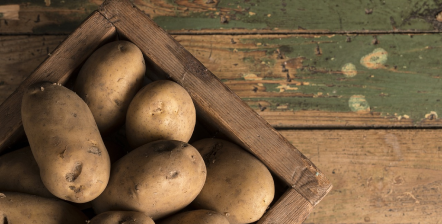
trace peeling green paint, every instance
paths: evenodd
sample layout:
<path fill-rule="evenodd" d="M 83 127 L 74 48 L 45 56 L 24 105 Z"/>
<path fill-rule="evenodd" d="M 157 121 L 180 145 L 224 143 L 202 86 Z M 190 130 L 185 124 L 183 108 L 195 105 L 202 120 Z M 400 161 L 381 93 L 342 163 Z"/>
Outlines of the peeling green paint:
<path fill-rule="evenodd" d="M 281 38 L 243 38 L 238 41 L 243 44 L 261 43 L 257 50 L 245 48 L 244 51 L 272 51 L 284 47 L 293 50 L 283 53 L 284 60 L 276 60 L 277 54 L 275 53 L 253 59 L 249 57 L 244 61 L 252 68 L 251 73 L 258 74 L 266 74 L 273 72 L 269 75 L 264 75 L 264 80 L 272 80 L 276 83 L 263 83 L 266 92 L 279 93 L 279 97 L 271 98 L 267 97 L 243 98 L 249 101 L 257 101 L 264 100 L 270 102 L 269 110 L 278 110 L 276 104 L 287 104 L 287 110 L 317 110 L 335 112 L 347 112 L 360 111 L 379 113 L 386 116 L 391 116 L 395 119 L 411 119 L 417 123 L 426 118 L 431 111 L 442 111 L 442 86 L 441 61 L 439 52 L 442 47 L 442 37 L 439 33 L 429 35 L 380 35 L 376 37 L 380 42 L 374 46 L 372 35 L 366 35 L 352 36 L 352 42 L 346 42 L 346 36 L 338 35 L 331 37 L 326 36 L 306 37 L 296 36 Z M 281 83 L 287 83 L 286 72 L 266 70 L 261 67 L 254 66 L 267 59 L 274 59 L 276 64 L 298 57 L 304 57 L 301 68 L 295 70 L 289 68 L 288 72 L 293 75 L 291 79 L 293 83 L 308 83 L 308 85 L 302 85 L 290 84 L 298 90 L 281 91 Z M 388 53 L 388 60 L 379 58 L 372 60 L 384 66 L 377 69 L 370 69 L 360 64 L 360 59 L 373 52 L 383 54 L 381 49 Z M 347 63 L 351 63 L 357 71 L 357 75 L 352 77 L 346 76 L 342 69 Z M 357 107 L 348 106 L 352 95 L 364 96 L 365 101 Z M 315 55 L 315 49 L 318 45 L 321 50 L 322 55 Z M 283 96 L 290 93 L 301 93 L 301 96 Z M 239 44 L 237 50 L 241 50 Z"/>
<path fill-rule="evenodd" d="M 154 18 L 154 21 L 161 27 L 166 30 L 190 30 L 213 29 L 228 29 L 233 28 L 254 29 L 258 29 L 267 28 L 266 24 L 262 23 L 250 23 L 242 21 L 230 21 L 226 24 L 220 22 L 220 18 L 207 18 L 207 16 L 198 16 L 197 18 L 189 17 L 180 17 L 160 16 Z M 195 16 L 202 13 L 198 13 L 192 15 Z"/>
<path fill-rule="evenodd" d="M 251 30 L 255 29 L 276 30 L 293 30 L 342 31 L 380 30 L 385 31 L 398 30 L 433 31 L 442 29 L 442 24 L 435 20 L 435 15 L 440 11 L 439 0 L 409 0 L 405 3 L 401 1 L 384 1 L 362 0 L 358 1 L 338 0 L 334 1 L 318 0 L 313 4 L 308 0 L 267 1 L 257 0 L 238 1 L 234 0 L 222 0 L 213 5 L 190 1 L 188 2 L 165 0 L 153 3 L 149 0 L 141 0 L 139 1 L 132 1 L 135 5 L 154 8 L 158 11 L 158 15 L 152 15 L 155 22 L 169 31 L 216 29 L 214 30 L 239 29 Z M 52 0 L 48 7 L 44 0 L 31 0 L 25 1 L 3 0 L 1 4 L 18 4 L 33 7 L 41 7 L 39 10 L 42 18 L 55 11 L 78 13 L 85 10 L 86 14 L 76 18 L 78 23 L 84 20 L 90 13 L 98 8 L 100 1 L 78 0 L 74 1 L 62 0 Z M 59 21 L 72 21 L 70 13 L 60 14 Z M 229 16 L 228 23 L 220 23 L 220 14 Z M 364 13 L 366 9 L 374 10 L 371 14 Z M 41 31 L 47 34 L 54 31 L 49 29 Z M 160 12 L 167 12 L 171 15 L 166 16 Z M 68 33 L 73 31 L 76 27 L 71 27 Z M 58 23 L 57 19 L 49 22 Z"/>
<path fill-rule="evenodd" d="M 351 96 L 348 102 L 348 104 L 350 108 L 353 112 L 368 112 L 370 111 L 370 107 L 367 101 L 363 95 L 354 95 L 352 96 Z"/>

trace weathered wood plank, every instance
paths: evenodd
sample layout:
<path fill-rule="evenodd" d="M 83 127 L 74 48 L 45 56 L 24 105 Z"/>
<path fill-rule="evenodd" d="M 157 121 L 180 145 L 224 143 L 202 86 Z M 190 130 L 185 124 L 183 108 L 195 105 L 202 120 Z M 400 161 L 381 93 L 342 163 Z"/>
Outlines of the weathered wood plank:
<path fill-rule="evenodd" d="M 442 130 L 317 130 L 313 131 L 303 130 L 279 131 L 285 137 L 315 163 L 330 179 L 334 187 L 325 199 L 316 207 L 304 223 L 442 223 L 442 201 L 442 137 Z"/>
<path fill-rule="evenodd" d="M 302 33 L 313 32 L 386 31 L 391 32 L 437 31 L 442 27 L 437 16 L 442 9 L 440 0 L 410 0 L 405 3 L 401 1 L 380 1 L 362 0 L 358 1 L 340 0 L 333 1 L 319 0 L 297 0 L 264 1 L 260 0 L 244 0 L 240 1 L 232 0 L 134 0 L 134 4 L 153 18 L 155 22 L 170 32 L 181 33 L 190 31 L 203 32 L 298 32 Z M 0 26 L 0 33 L 30 33 L 39 34 L 70 33 L 94 10 L 104 1 L 100 0 L 52 1 L 49 0 L 3 0 L 0 4 L 20 6 L 19 20 L 9 20 L 6 14 L 0 14 L 0 21 L 3 17 Z"/>
<path fill-rule="evenodd" d="M 442 110 L 440 80 L 440 58 L 437 53 L 442 46 L 442 39 L 439 33 L 429 35 L 381 35 L 376 37 L 378 43 L 374 46 L 372 36 L 368 35 L 351 36 L 351 42 L 347 42 L 347 36 L 341 35 L 319 36 L 293 35 L 235 35 L 231 36 L 221 35 L 208 36 L 190 35 L 178 35 L 174 37 L 212 72 L 226 84 L 250 106 L 274 126 L 282 128 L 321 127 L 441 127 L 442 121 L 438 116 Z M 0 102 L 4 100 L 18 85 L 65 37 L 55 36 L 30 37 L 26 36 L 2 36 L 0 40 L 1 50 L 4 60 L 0 60 Z M 362 57 L 372 54 L 373 63 L 361 62 Z M 373 54 L 376 49 L 384 49 L 379 55 Z M 378 56 L 382 56 L 386 61 L 381 61 Z M 289 74 L 290 82 L 286 81 Z M 354 64 L 354 68 L 347 63 Z"/>
<path fill-rule="evenodd" d="M 440 126 L 437 113 L 442 111 L 440 73 L 440 59 L 437 54 L 442 45 L 440 34 L 430 35 L 382 35 L 375 37 L 370 35 L 346 36 L 340 35 L 318 36 L 287 35 L 239 36 L 176 36 L 174 37 L 245 101 L 274 125 L 280 127 L 314 126 L 319 127 L 366 126 L 386 127 L 393 126 Z"/>

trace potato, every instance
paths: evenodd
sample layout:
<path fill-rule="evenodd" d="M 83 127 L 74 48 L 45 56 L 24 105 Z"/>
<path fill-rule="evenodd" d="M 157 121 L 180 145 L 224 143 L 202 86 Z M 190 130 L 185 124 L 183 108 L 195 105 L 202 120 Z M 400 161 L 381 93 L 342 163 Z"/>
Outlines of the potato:
<path fill-rule="evenodd" d="M 153 220 L 149 217 L 144 214 L 145 213 L 130 211 L 109 211 L 100 214 L 94 217 L 88 224 L 155 224 Z"/>
<path fill-rule="evenodd" d="M 84 203 L 92 200 L 102 193 L 107 185 L 110 173 L 110 159 L 90 110 L 81 98 L 68 89 L 60 85 L 44 82 L 31 85 L 24 95 L 22 103 L 22 120 L 25 132 L 28 138 L 32 152 L 40 170 L 40 175 L 43 183 L 52 194 L 62 199 L 78 203 Z"/>
<path fill-rule="evenodd" d="M 23 223 L 46 224 L 86 224 L 87 217 L 77 209 L 71 205 L 58 199 L 53 199 L 21 193 L 13 192 L 9 192 L 0 192 L 0 223 L 8 224 Z"/>
<path fill-rule="evenodd" d="M 157 223 L 162 224 L 229 224 L 229 222 L 224 215 L 218 213 L 213 211 L 205 210 L 193 210 L 195 211 L 190 211 L 176 214 L 163 220 Z"/>
<path fill-rule="evenodd" d="M 196 114 L 194 105 L 191 98 L 185 89 L 179 85 L 171 81 L 163 80 L 159 80 L 151 83 L 141 89 L 130 104 L 127 114 L 126 125 L 126 132 L 129 144 L 134 148 L 156 140 L 175 140 L 188 142 L 194 129 L 196 120 Z"/>
<path fill-rule="evenodd" d="M 271 174 L 264 164 L 252 155 L 236 145 L 227 141 L 218 139 L 203 139 L 193 143 L 193 146 L 198 149 L 205 161 L 207 168 L 207 179 L 204 187 L 193 203 L 194 207 L 216 211 L 225 215 L 231 224 L 238 223 L 249 223 L 254 222 L 260 219 L 274 198 L 274 183 Z"/>
<path fill-rule="evenodd" d="M 105 191 L 96 199 L 92 203 L 93 207 L 97 214 L 111 210 L 127 210 L 143 212 L 154 220 L 158 219 L 181 209 L 191 203 L 201 190 L 204 184 L 206 177 L 206 170 L 203 159 L 196 149 L 187 143 L 171 140 L 161 140 L 146 144 L 134 150 L 113 164 L 109 183 Z"/>
<path fill-rule="evenodd" d="M 21 149 L 11 152 L 0 157 L 0 191 L 12 191 L 36 195 L 44 197 L 57 198 L 49 192 L 42 182 L 38 166 L 31 151 L 30 147 L 26 147 Z"/>
<path fill-rule="evenodd" d="M 77 78 L 75 85 L 74 90 L 86 103 L 89 107 L 96 121 L 98 128 L 103 135 L 107 134 L 115 130 L 124 123 L 128 106 L 132 99 L 140 88 L 142 87 L 144 74 L 146 69 L 143 55 L 139 48 L 130 42 L 126 41 L 116 41 L 107 44 L 98 49 L 90 56 L 82 67 Z"/>

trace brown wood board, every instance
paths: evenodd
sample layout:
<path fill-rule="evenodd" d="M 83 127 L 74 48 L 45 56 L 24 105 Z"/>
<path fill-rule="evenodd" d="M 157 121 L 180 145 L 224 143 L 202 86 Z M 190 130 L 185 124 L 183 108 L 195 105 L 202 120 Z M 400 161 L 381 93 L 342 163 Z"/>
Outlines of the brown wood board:
<path fill-rule="evenodd" d="M 298 193 L 297 193 L 295 189 L 291 189 L 286 191 L 284 195 L 273 205 L 272 209 L 265 213 L 265 215 L 259 220 L 258 224 L 267 223 L 271 224 L 276 223 L 287 223 L 287 224 L 291 223 L 295 224 L 296 223 L 302 223 L 308 216 L 313 210 L 313 206 L 303 197 Z"/>
<path fill-rule="evenodd" d="M 0 122 L 3 126 L 0 130 L 0 152 L 4 150 L 23 133 L 21 117 L 21 103 L 24 92 L 31 84 L 41 81 L 47 81 L 57 83 L 65 83 L 74 70 L 101 44 L 110 38 L 115 35 L 115 27 L 105 19 L 98 12 L 92 14 L 89 18 L 52 53 L 49 58 L 34 71 L 29 77 L 25 79 L 11 95 L 0 106 Z"/>
<path fill-rule="evenodd" d="M 330 180 L 334 186 L 331 192 L 314 209 L 305 223 L 440 223 L 442 210 L 442 137 L 442 129 L 415 129 L 389 130 L 377 129 L 375 130 L 285 130 L 279 132 L 285 137 L 320 168 Z"/>

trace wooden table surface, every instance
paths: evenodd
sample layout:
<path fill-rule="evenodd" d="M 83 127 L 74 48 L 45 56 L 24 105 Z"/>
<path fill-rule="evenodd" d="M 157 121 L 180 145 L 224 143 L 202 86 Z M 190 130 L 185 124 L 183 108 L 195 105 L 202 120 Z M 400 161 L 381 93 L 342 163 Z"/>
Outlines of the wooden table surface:
<path fill-rule="evenodd" d="M 134 4 L 170 33 L 189 51 L 311 160 L 329 177 L 335 187 L 317 207 L 304 223 L 442 223 L 442 129 L 442 120 L 437 117 L 442 114 L 442 93 L 440 53 L 442 46 L 442 37 L 439 30 L 442 26 L 442 1 L 438 0 L 281 0 L 275 1 L 253 0 L 133 0 Z M 1 0 L 0 8 L 0 102 L 4 101 L 31 72 L 92 12 L 101 4 L 102 0 L 27 0 Z"/>

